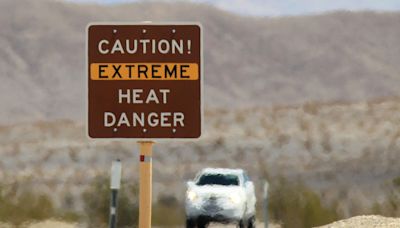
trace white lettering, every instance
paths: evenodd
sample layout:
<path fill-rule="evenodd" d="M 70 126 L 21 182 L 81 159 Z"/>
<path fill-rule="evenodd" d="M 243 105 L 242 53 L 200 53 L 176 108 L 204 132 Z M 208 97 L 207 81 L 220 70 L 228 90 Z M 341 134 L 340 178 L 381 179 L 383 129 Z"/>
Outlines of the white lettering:
<path fill-rule="evenodd" d="M 166 54 L 168 53 L 170 49 L 170 45 L 168 41 L 164 39 L 163 39 L 159 41 L 158 46 L 158 51 L 162 54 Z M 164 44 L 165 48 L 163 50 L 163 46 Z"/>
<path fill-rule="evenodd" d="M 133 95 L 132 93 L 133 99 L 133 103 L 136 104 L 142 104 L 143 102 L 144 101 L 140 99 L 140 95 L 143 93 L 143 89 L 132 89 Z"/>
<path fill-rule="evenodd" d="M 120 127 L 122 125 L 124 125 L 128 127 L 130 126 L 130 124 L 127 117 L 126 113 L 122 113 L 119 119 L 117 126 Z"/>
<path fill-rule="evenodd" d="M 183 112 L 159 112 L 161 113 L 153 112 L 148 113 L 140 112 L 133 112 L 130 114 L 123 112 L 116 114 L 112 112 L 104 112 L 104 126 L 107 127 L 184 127 L 184 120 L 185 118 Z"/>
<path fill-rule="evenodd" d="M 119 89 L 119 102 L 120 104 L 123 103 L 123 99 L 126 99 L 126 103 L 130 103 L 131 101 L 130 90 L 128 89 L 127 88 L 126 93 L 123 93 L 122 89 Z"/>
<path fill-rule="evenodd" d="M 110 112 L 105 112 L 104 115 L 104 127 L 111 127 L 115 124 L 116 120 L 116 118 L 114 114 Z"/>
<path fill-rule="evenodd" d="M 108 46 L 109 42 L 108 40 L 101 40 L 98 45 L 98 49 L 101 54 L 108 54 L 109 52 L 109 50 L 108 49 L 104 49 L 102 48 L 104 44 L 107 44 Z"/>
<path fill-rule="evenodd" d="M 171 123 L 169 122 L 168 121 L 168 117 L 172 116 L 171 115 L 171 113 L 167 112 L 162 112 L 161 115 L 160 119 L 161 125 L 161 127 L 171 127 Z"/>
<path fill-rule="evenodd" d="M 142 43 L 143 53 L 144 54 L 148 53 L 147 52 L 147 44 L 151 42 L 150 41 L 149 39 L 144 39 L 140 40 L 140 43 Z"/>
<path fill-rule="evenodd" d="M 176 113 L 174 113 L 174 126 L 178 126 L 177 125 L 179 121 L 180 126 L 183 127 L 184 127 L 184 114 L 180 112 Z"/>
<path fill-rule="evenodd" d="M 142 126 L 143 128 L 145 119 L 144 117 L 144 113 L 140 113 L 140 117 L 138 114 L 139 113 L 133 113 L 133 125 L 134 127 L 138 126 L 137 123 L 138 122 L 140 126 Z"/>
<path fill-rule="evenodd" d="M 170 89 L 160 89 L 159 92 L 162 93 L 163 98 L 162 101 L 163 99 L 163 104 L 166 104 L 167 102 L 167 96 L 170 92 Z"/>
<path fill-rule="evenodd" d="M 159 104 L 159 101 L 157 96 L 154 90 L 155 89 L 151 89 L 149 92 L 148 96 L 146 100 L 146 104 L 149 104 L 151 102 L 156 102 L 154 103 Z"/>
<path fill-rule="evenodd" d="M 126 40 L 126 49 L 127 53 L 131 54 L 135 54 L 137 51 L 137 45 L 138 47 L 137 43 L 137 40 L 133 40 L 133 49 L 130 49 L 130 44 L 129 40 Z"/>
<path fill-rule="evenodd" d="M 153 127 L 157 126 L 159 122 L 157 118 L 158 117 L 157 113 L 152 112 L 152 114 L 151 112 L 148 116 L 148 122 L 149 126 Z"/>
<path fill-rule="evenodd" d="M 175 54 L 175 50 L 177 50 L 179 54 L 183 54 L 183 50 L 184 48 L 183 44 L 183 40 L 179 40 L 179 44 L 176 40 L 172 40 L 172 53 Z"/>
<path fill-rule="evenodd" d="M 169 54 L 167 53 L 176 54 L 185 54 L 185 48 L 189 50 L 186 51 L 190 52 L 190 45 L 188 45 L 186 48 L 184 44 L 186 40 L 180 39 L 176 40 L 174 39 L 170 40 L 164 39 L 159 40 L 153 39 L 127 39 L 119 40 L 121 39 L 111 40 L 104 39 L 99 41 L 98 45 L 98 49 L 99 53 L 104 54 L 112 54 L 116 53 L 121 54 L 137 54 L 140 49 L 143 54 L 151 53 L 149 54 Z M 191 40 L 187 40 L 188 44 L 191 44 Z"/>
<path fill-rule="evenodd" d="M 113 47 L 111 51 L 111 54 L 113 54 L 118 51 L 119 52 L 122 54 L 124 54 L 124 50 L 122 46 L 121 42 L 118 38 L 115 42 Z"/>

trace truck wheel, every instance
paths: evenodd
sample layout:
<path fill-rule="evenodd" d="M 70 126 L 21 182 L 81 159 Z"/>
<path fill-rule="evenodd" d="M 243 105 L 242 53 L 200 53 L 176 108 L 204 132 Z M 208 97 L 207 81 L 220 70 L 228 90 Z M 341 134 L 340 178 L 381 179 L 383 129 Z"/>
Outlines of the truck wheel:
<path fill-rule="evenodd" d="M 256 221 L 254 220 L 256 220 L 254 216 L 250 218 L 249 218 L 248 222 L 248 226 L 246 227 L 251 228 L 255 228 L 256 226 L 255 227 Z"/>
<path fill-rule="evenodd" d="M 240 220 L 237 227 L 240 228 L 245 228 L 244 221 L 242 220 Z"/>
<path fill-rule="evenodd" d="M 198 219 L 197 222 L 197 227 L 200 228 L 204 228 L 208 227 L 208 222 L 203 219 Z"/>
<path fill-rule="evenodd" d="M 186 219 L 186 228 L 195 228 L 196 226 L 196 224 L 194 220 L 192 219 Z"/>

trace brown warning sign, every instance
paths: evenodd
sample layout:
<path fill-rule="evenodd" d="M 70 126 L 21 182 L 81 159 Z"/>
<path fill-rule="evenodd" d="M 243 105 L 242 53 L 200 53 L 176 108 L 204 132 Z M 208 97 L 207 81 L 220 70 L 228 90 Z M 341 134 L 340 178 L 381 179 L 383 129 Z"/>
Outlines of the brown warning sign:
<path fill-rule="evenodd" d="M 87 29 L 88 114 L 88 135 L 93 138 L 137 138 L 141 139 L 170 138 L 197 138 L 201 136 L 202 122 L 202 96 L 201 92 L 202 80 L 202 50 L 201 27 L 196 24 L 138 24 L 134 25 L 122 24 L 90 24 Z"/>

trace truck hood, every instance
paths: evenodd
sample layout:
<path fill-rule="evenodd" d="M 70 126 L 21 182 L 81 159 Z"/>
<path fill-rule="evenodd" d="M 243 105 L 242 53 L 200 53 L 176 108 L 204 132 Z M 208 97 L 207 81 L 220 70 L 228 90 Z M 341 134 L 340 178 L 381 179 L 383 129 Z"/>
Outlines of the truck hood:
<path fill-rule="evenodd" d="M 211 185 L 205 185 L 203 186 L 193 185 L 188 189 L 191 191 L 195 192 L 198 197 L 205 198 L 215 197 L 218 198 L 224 198 L 234 194 L 237 195 L 242 198 L 244 197 L 244 192 L 241 186 L 231 186 Z"/>

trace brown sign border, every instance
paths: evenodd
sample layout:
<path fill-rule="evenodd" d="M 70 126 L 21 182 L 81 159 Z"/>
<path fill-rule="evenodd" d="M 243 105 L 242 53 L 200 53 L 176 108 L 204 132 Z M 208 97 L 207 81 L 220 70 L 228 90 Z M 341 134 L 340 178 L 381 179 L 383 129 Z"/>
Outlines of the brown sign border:
<path fill-rule="evenodd" d="M 125 140 L 134 141 L 195 141 L 200 139 L 203 134 L 204 130 L 204 50 L 203 27 L 201 23 L 197 22 L 172 22 L 152 22 L 148 21 L 140 22 L 128 22 L 113 21 L 109 22 L 92 22 L 88 23 L 85 29 L 85 90 L 85 121 L 86 119 L 85 127 L 85 131 L 86 137 L 91 140 L 110 141 L 127 141 Z M 123 137 L 103 138 L 93 138 L 89 136 L 89 99 L 89 80 L 88 76 L 89 64 L 89 49 L 88 45 L 89 39 L 89 28 L 94 25 L 149 25 L 154 25 L 194 25 L 199 26 L 200 30 L 200 88 L 200 122 L 200 135 L 196 138 L 127 138 Z"/>

